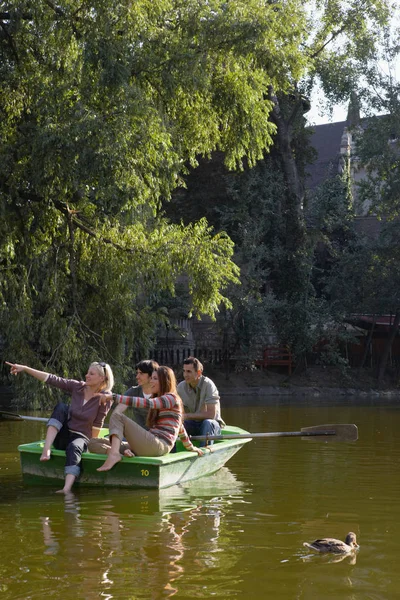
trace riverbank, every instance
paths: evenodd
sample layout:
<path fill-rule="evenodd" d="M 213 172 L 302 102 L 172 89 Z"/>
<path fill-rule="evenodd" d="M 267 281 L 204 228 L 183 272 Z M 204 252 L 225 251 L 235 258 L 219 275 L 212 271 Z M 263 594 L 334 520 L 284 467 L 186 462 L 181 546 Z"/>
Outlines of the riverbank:
<path fill-rule="evenodd" d="M 217 386 L 221 396 L 262 396 L 311 397 L 317 398 L 324 395 L 378 397 L 396 399 L 400 399 L 400 381 L 392 374 L 388 374 L 378 389 L 374 371 L 366 369 L 361 370 L 353 369 L 343 371 L 335 367 L 311 366 L 301 373 L 294 372 L 289 378 L 286 369 L 277 367 L 273 370 L 261 370 L 234 372 L 228 375 L 214 367 L 206 365 L 204 374 L 212 379 Z M 0 407 L 4 409 L 12 409 L 12 404 L 13 395 L 9 388 L 2 388 L 0 392 Z M 177 379 L 181 378 L 180 372 Z"/>
<path fill-rule="evenodd" d="M 392 374 L 387 375 L 380 387 L 378 387 L 375 373 L 368 369 L 350 369 L 343 371 L 337 367 L 311 366 L 301 373 L 294 372 L 290 377 L 285 368 L 277 368 L 273 370 L 266 370 L 242 371 L 238 373 L 230 373 L 228 377 L 219 370 L 207 366 L 204 373 L 216 383 L 221 395 L 242 395 L 255 394 L 260 396 L 267 395 L 302 396 L 317 396 L 327 394 L 393 397 L 400 397 L 400 381 Z"/>

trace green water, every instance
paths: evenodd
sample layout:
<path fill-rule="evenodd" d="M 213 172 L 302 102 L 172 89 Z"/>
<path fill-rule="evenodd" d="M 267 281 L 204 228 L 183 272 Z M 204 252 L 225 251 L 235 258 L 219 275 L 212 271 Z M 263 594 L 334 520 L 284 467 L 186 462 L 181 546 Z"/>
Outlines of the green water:
<path fill-rule="evenodd" d="M 17 445 L 43 437 L 44 425 L 30 422 L 0 422 L 0 599 L 153 599 L 173 597 L 179 599 L 236 598 L 386 600 L 399 598 L 400 481 L 399 474 L 400 404 L 347 398 L 309 401 L 238 398 L 225 400 L 224 417 L 226 421 L 254 432 L 297 430 L 304 426 L 328 423 L 357 423 L 360 439 L 354 443 L 331 443 L 293 438 L 276 438 L 248 443 L 217 475 L 159 492 L 79 489 L 71 499 L 54 494 L 52 489 L 25 486 L 21 478 Z M 323 536 L 344 537 L 350 531 L 356 532 L 360 547 L 355 561 L 347 557 L 337 563 L 328 557 L 310 554 L 302 543 Z"/>

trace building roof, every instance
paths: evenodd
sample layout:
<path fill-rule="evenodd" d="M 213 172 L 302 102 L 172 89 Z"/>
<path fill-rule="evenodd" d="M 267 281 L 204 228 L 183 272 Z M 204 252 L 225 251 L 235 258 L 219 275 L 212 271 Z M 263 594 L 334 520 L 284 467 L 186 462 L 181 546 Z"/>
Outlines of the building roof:
<path fill-rule="evenodd" d="M 316 151 L 317 157 L 314 163 L 307 166 L 306 188 L 311 190 L 318 186 L 330 176 L 338 173 L 338 168 L 340 155 L 341 141 L 345 127 L 348 125 L 347 121 L 318 125 L 311 128 L 313 132 L 310 138 L 310 143 Z"/>
<path fill-rule="evenodd" d="M 389 331 L 393 324 L 395 316 L 394 314 L 388 315 L 369 315 L 352 315 L 345 320 L 350 323 L 354 324 L 364 329 L 370 330 L 375 320 L 374 326 L 376 330 Z"/>

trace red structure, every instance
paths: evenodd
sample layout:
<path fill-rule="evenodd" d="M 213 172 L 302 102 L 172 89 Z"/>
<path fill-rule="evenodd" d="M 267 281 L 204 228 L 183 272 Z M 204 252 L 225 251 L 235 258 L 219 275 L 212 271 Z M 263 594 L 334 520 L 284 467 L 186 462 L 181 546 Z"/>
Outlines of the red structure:
<path fill-rule="evenodd" d="M 256 365 L 262 368 L 268 368 L 268 366 L 276 365 L 281 366 L 287 366 L 289 375 L 291 375 L 292 369 L 293 360 L 291 351 L 288 346 L 271 346 L 266 347 L 263 351 L 263 359 L 255 361 Z"/>

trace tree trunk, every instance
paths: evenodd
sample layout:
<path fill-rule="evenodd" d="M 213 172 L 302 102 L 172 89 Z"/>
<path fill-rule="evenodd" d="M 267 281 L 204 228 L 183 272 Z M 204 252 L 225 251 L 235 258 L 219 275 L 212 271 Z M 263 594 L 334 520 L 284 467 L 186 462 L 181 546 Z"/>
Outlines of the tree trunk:
<path fill-rule="evenodd" d="M 375 326 L 376 320 L 376 316 L 374 313 L 373 317 L 373 321 L 371 329 L 368 335 L 366 344 L 362 359 L 360 364 L 359 367 L 360 370 L 364 367 L 365 363 L 368 353 L 369 348 L 371 344 L 373 334 Z"/>
<path fill-rule="evenodd" d="M 306 244 L 306 233 L 303 215 L 304 189 L 292 147 L 293 129 L 293 123 L 301 107 L 301 100 L 297 99 L 291 107 L 290 115 L 285 115 L 281 108 L 279 100 L 273 93 L 271 97 L 274 102 L 272 117 L 277 127 L 277 146 L 286 183 L 286 193 L 281 199 L 281 210 L 285 224 L 285 238 L 286 256 L 282 271 L 284 279 L 283 287 L 280 291 L 296 302 L 304 291 L 306 283 L 304 279 L 307 275 L 304 270 L 304 252 Z"/>
<path fill-rule="evenodd" d="M 377 376 L 378 386 L 382 383 L 391 349 L 394 339 L 398 331 L 399 326 L 400 322 L 400 310 L 396 308 L 396 312 L 393 324 L 389 332 L 384 349 L 379 364 L 378 374 Z"/>
<path fill-rule="evenodd" d="M 291 324 L 290 330 L 285 326 L 286 337 L 280 340 L 290 345 L 298 361 L 306 348 L 304 346 L 309 326 L 307 312 L 310 268 L 307 244 L 307 239 L 303 213 L 304 189 L 293 149 L 293 133 L 294 123 L 302 108 L 301 98 L 296 98 L 292 103 L 288 103 L 288 98 L 284 99 L 281 107 L 279 98 L 271 92 L 271 98 L 274 103 L 272 117 L 277 128 L 276 137 L 277 141 L 276 150 L 278 151 L 286 185 L 286 192 L 280 200 L 281 204 L 281 211 L 284 221 L 284 255 L 279 265 L 279 276 L 274 290 L 279 299 L 283 299 L 290 309 L 285 319 Z M 279 321 L 277 325 L 279 332 Z"/>
<path fill-rule="evenodd" d="M 274 93 L 270 96 L 274 102 L 274 107 L 272 113 L 272 117 L 277 127 L 277 138 L 282 165 L 287 185 L 289 198 L 292 198 L 291 206 L 283 206 L 283 211 L 291 209 L 298 219 L 301 219 L 302 213 L 304 194 L 304 188 L 301 181 L 292 148 L 292 133 L 293 121 L 301 106 L 301 101 L 299 98 L 293 107 L 290 117 L 285 117 L 280 107 L 279 101 Z"/>

